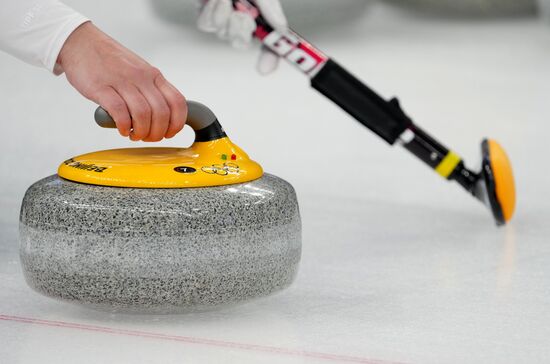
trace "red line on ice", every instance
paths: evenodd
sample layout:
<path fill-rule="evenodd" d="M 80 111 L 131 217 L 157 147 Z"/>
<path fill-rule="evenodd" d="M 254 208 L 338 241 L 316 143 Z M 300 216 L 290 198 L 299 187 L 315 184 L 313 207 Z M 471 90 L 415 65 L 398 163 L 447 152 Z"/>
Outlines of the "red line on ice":
<path fill-rule="evenodd" d="M 220 340 L 174 335 L 170 335 L 151 332 L 121 329 L 59 321 L 55 321 L 24 317 L 7 315 L 0 315 L 0 320 L 52 327 L 72 329 L 105 333 L 110 334 L 174 341 L 191 344 L 195 344 L 234 349 L 287 355 L 320 359 L 343 362 L 370 364 L 398 364 L 394 362 L 342 355 L 293 349 L 263 345 L 233 342 Z"/>

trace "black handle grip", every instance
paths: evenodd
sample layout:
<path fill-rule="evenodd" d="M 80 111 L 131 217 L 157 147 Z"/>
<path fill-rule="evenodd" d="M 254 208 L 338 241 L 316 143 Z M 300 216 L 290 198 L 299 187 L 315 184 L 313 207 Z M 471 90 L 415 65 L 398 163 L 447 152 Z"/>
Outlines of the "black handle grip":
<path fill-rule="evenodd" d="M 394 144 L 399 137 L 408 127 L 412 125 L 412 121 L 404 114 L 399 105 L 397 99 L 386 101 L 353 75 L 333 61 L 329 59 L 321 70 L 311 79 L 311 86 L 320 92 L 337 104 L 357 120 L 385 140 L 390 144 Z"/>
<path fill-rule="evenodd" d="M 195 132 L 195 142 L 206 142 L 223 138 L 227 136 L 226 134 L 214 113 L 206 106 L 198 102 L 192 101 L 187 101 L 188 110 L 188 114 L 186 122 Z M 115 121 L 107 111 L 101 107 L 99 107 L 95 110 L 94 117 L 96 123 L 103 128 L 117 128 Z"/>

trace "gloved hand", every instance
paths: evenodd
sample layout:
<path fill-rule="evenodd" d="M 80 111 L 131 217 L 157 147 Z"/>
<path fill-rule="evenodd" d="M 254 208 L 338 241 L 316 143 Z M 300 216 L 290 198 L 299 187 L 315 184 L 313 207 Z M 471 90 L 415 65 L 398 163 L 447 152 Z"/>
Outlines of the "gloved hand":
<path fill-rule="evenodd" d="M 245 48 L 250 45 L 256 25 L 254 20 L 250 15 L 240 12 L 234 11 L 231 0 L 208 0 L 202 7 L 197 23 L 199 29 L 206 32 L 217 34 L 219 38 L 230 41 L 233 46 L 237 48 Z M 279 0 L 255 0 L 256 5 L 267 22 L 276 30 L 282 33 L 286 32 L 288 27 L 287 21 L 283 11 Z M 279 60 L 279 56 L 263 46 L 261 52 L 256 69 L 262 74 L 267 74 L 273 72 L 277 67 Z"/>

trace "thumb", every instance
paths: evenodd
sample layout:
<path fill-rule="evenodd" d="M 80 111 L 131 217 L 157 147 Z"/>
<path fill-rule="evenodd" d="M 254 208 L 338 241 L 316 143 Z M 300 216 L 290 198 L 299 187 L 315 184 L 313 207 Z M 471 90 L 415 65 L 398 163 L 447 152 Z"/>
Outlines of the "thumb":
<path fill-rule="evenodd" d="M 269 74 L 275 71 L 278 65 L 280 57 L 266 47 L 262 46 L 260 54 L 257 65 L 257 69 L 260 74 L 265 75 Z"/>

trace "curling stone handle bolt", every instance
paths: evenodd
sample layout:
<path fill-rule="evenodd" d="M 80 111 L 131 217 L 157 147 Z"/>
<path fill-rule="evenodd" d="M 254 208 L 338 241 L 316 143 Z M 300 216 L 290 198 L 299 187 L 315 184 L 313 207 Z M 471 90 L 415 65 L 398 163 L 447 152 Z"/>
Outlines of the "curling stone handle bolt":
<path fill-rule="evenodd" d="M 187 101 L 188 113 L 186 124 L 190 126 L 195 132 L 196 135 L 195 142 L 205 142 L 220 139 L 227 136 L 225 133 L 216 116 L 208 107 L 198 102 L 192 101 Z M 100 127 L 107 128 L 116 128 L 116 124 L 114 120 L 108 112 L 100 106 L 95 111 L 94 117 L 96 122 Z"/>

